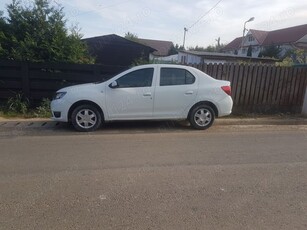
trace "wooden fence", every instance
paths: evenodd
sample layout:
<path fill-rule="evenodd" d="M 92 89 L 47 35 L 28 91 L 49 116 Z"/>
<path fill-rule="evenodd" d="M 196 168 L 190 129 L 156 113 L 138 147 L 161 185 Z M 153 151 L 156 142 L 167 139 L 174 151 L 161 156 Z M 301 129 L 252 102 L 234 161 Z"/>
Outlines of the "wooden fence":
<path fill-rule="evenodd" d="M 307 83 L 307 67 L 277 67 L 273 65 L 267 65 L 251 64 L 247 65 L 233 64 L 207 64 L 194 66 L 217 79 L 230 81 L 232 86 L 232 97 L 234 102 L 233 113 L 240 113 L 250 112 L 261 113 L 269 113 L 284 112 L 299 113 L 301 112 Z"/>
<path fill-rule="evenodd" d="M 278 67 L 266 65 L 248 64 L 250 65 L 236 64 L 206 64 L 194 66 L 217 79 L 226 80 L 230 81 L 232 86 L 232 95 L 234 102 L 233 112 L 238 113 L 246 113 L 250 112 L 261 113 L 290 112 L 300 113 L 302 108 L 305 91 L 307 83 L 307 68 L 299 67 Z M 55 63 L 30 63 L 10 61 L 0 61 L 0 100 L 6 99 L 13 96 L 17 93 L 21 93 L 26 97 L 33 101 L 40 100 L 45 97 L 50 98 L 56 90 L 71 85 L 105 80 L 128 67 L 120 67 L 96 65 L 87 65 Z"/>
<path fill-rule="evenodd" d="M 127 68 L 122 66 L 110 66 L 96 65 L 78 64 L 56 63 L 34 63 L 10 61 L 0 61 L 0 100 L 6 99 L 13 96 L 17 93 L 21 93 L 32 101 L 40 100 L 43 98 L 51 98 L 55 91 L 61 88 L 77 84 L 101 81 L 108 79 L 114 75 Z"/>

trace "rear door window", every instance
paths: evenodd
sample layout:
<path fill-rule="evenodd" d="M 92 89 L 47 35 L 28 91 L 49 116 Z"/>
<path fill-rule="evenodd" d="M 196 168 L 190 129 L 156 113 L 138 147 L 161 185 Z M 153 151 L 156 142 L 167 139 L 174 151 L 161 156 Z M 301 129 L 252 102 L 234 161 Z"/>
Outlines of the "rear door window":
<path fill-rule="evenodd" d="M 176 68 L 161 68 L 160 75 L 160 86 L 164 86 L 181 85 L 193 84 L 195 81 L 195 77 L 188 71 L 184 69 Z"/>

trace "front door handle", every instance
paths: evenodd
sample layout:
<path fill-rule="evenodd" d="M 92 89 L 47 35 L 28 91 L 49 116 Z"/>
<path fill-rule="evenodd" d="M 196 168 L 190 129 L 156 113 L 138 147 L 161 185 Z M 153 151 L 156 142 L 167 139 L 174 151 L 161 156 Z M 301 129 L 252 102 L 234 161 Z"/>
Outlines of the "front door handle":
<path fill-rule="evenodd" d="M 149 91 L 148 93 L 144 93 L 143 96 L 151 96 L 152 95 Z"/>
<path fill-rule="evenodd" d="M 191 91 L 186 91 L 185 94 L 187 95 L 191 95 L 195 92 Z"/>

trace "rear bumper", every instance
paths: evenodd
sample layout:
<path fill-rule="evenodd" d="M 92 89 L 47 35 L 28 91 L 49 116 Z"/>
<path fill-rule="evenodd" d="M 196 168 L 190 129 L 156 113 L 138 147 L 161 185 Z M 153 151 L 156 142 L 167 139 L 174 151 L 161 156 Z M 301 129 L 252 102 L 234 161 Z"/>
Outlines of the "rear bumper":
<path fill-rule="evenodd" d="M 230 97 L 225 97 L 223 100 L 219 101 L 218 106 L 218 113 L 219 111 L 218 117 L 221 117 L 226 116 L 231 114 L 233 105 L 233 101 L 231 97 L 229 96 Z"/>

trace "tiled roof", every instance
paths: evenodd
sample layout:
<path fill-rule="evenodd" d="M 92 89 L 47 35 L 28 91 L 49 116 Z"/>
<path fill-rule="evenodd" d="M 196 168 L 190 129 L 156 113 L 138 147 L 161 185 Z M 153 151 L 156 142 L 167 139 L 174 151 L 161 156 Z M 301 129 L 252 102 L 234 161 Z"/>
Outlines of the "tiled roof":
<path fill-rule="evenodd" d="M 258 41 L 259 45 L 263 45 L 264 46 L 273 44 L 278 45 L 293 43 L 297 42 L 299 40 L 306 35 L 307 35 L 307 24 L 298 26 L 272 31 L 267 31 L 255 30 L 251 29 L 250 31 L 257 41 Z M 238 37 L 231 42 L 227 45 L 225 46 L 224 50 L 234 50 L 239 48 L 241 44 L 242 40 L 242 37 Z"/>
<path fill-rule="evenodd" d="M 138 39 L 140 43 L 141 43 L 147 46 L 151 47 L 156 50 L 153 54 L 159 56 L 168 56 L 170 50 L 173 45 L 174 44 L 170 41 L 155 40 L 145 39 Z"/>
<path fill-rule="evenodd" d="M 292 43 L 297 41 L 307 34 L 307 24 L 303 25 L 288 28 L 272 31 L 268 33 L 268 35 L 264 41 L 262 45 L 268 45 L 275 44 L 280 45 L 278 44 Z"/>
<path fill-rule="evenodd" d="M 93 37 L 82 39 L 84 41 L 88 43 L 94 44 L 102 46 L 110 44 L 122 45 L 131 46 L 140 46 L 148 49 L 152 51 L 151 52 L 155 51 L 155 49 L 147 45 L 137 42 L 132 41 L 122 37 L 115 34 L 108 34 L 110 35 L 105 35 L 101 36 Z"/>
<path fill-rule="evenodd" d="M 260 44 L 264 43 L 263 42 L 266 38 L 269 32 L 267 31 L 255 30 L 251 29 L 250 31 L 254 37 L 258 42 Z"/>
<path fill-rule="evenodd" d="M 236 38 L 225 46 L 225 47 L 222 49 L 226 51 L 228 50 L 232 50 L 239 49 L 241 45 L 242 41 L 242 37 L 237 37 L 239 38 Z"/>

